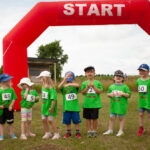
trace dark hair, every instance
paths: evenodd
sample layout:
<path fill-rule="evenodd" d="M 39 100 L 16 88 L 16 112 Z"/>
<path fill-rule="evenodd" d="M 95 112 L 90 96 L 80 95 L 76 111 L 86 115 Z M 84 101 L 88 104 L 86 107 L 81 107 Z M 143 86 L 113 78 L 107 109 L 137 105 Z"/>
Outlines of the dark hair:
<path fill-rule="evenodd" d="M 89 66 L 85 68 L 84 71 L 85 72 L 89 71 L 90 70 L 94 70 L 95 72 L 95 68 L 93 66 Z"/>

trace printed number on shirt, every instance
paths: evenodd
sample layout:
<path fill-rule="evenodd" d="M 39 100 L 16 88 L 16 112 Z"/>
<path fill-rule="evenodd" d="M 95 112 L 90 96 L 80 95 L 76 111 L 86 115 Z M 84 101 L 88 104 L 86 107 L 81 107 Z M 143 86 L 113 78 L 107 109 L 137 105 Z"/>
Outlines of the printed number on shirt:
<path fill-rule="evenodd" d="M 90 87 L 87 93 L 91 94 L 95 94 L 96 93 L 94 89 L 91 87 Z"/>
<path fill-rule="evenodd" d="M 2 100 L 6 101 L 4 100 L 10 100 L 11 98 L 11 93 L 3 93 L 2 96 Z"/>
<path fill-rule="evenodd" d="M 35 96 L 31 95 L 28 95 L 26 100 L 30 102 L 35 102 Z"/>
<path fill-rule="evenodd" d="M 122 97 L 117 94 L 121 91 L 115 90 L 111 92 L 113 92 L 115 96 L 116 97 Z"/>
<path fill-rule="evenodd" d="M 67 101 L 71 101 L 77 99 L 77 95 L 74 93 L 70 93 L 72 94 L 66 94 L 66 99 Z"/>
<path fill-rule="evenodd" d="M 138 86 L 138 92 L 147 92 L 147 86 L 145 85 L 142 85 Z"/>
<path fill-rule="evenodd" d="M 42 92 L 42 99 L 48 99 L 48 92 Z"/>

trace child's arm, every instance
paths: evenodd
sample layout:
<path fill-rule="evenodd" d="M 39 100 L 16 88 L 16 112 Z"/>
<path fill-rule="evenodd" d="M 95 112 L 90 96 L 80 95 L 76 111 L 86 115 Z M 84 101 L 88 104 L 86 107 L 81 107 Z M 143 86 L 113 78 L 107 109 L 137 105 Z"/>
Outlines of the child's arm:
<path fill-rule="evenodd" d="M 123 96 L 127 98 L 129 98 L 131 96 L 127 93 L 125 93 L 121 91 L 117 94 L 120 96 Z"/>
<path fill-rule="evenodd" d="M 38 101 L 39 101 L 39 96 L 36 96 L 35 100 Z"/>
<path fill-rule="evenodd" d="M 13 106 L 15 102 L 15 100 L 12 100 L 12 102 L 9 107 L 9 111 L 12 111 Z"/>
<path fill-rule="evenodd" d="M 52 104 L 50 109 L 49 110 L 52 114 L 54 111 L 53 112 L 54 108 L 54 105 L 55 107 L 56 101 L 54 100 L 52 100 Z"/>
<path fill-rule="evenodd" d="M 79 88 L 79 84 L 77 83 L 69 83 L 65 85 L 65 87 L 72 86 L 78 88 Z"/>
<path fill-rule="evenodd" d="M 62 89 L 63 86 L 69 77 L 70 76 L 66 76 L 63 81 L 59 84 L 58 88 L 61 89 Z"/>
<path fill-rule="evenodd" d="M 115 96 L 116 95 L 112 92 L 110 93 L 109 93 L 106 95 L 110 98 Z"/>
<path fill-rule="evenodd" d="M 27 88 L 24 94 L 24 99 L 26 99 L 28 94 L 29 88 Z"/>
<path fill-rule="evenodd" d="M 2 105 L 0 105 L 0 109 L 3 109 L 5 107 Z"/>
<path fill-rule="evenodd" d="M 89 87 L 92 85 L 88 83 L 87 82 L 87 87 L 81 92 L 84 96 L 85 95 L 89 89 Z"/>
<path fill-rule="evenodd" d="M 91 85 L 92 86 L 96 93 L 100 95 L 102 92 L 102 91 L 95 86 L 94 85 L 92 82 Z"/>

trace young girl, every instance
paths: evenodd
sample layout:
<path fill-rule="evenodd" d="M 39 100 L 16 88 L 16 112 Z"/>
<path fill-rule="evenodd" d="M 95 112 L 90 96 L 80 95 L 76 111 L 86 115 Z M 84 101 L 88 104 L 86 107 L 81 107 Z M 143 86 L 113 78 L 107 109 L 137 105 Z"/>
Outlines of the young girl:
<path fill-rule="evenodd" d="M 44 72 L 41 72 L 39 76 L 36 78 L 40 78 L 40 81 L 42 85 L 42 119 L 45 132 L 45 136 L 44 134 L 43 139 L 47 139 L 51 137 L 52 135 L 49 130 L 48 121 L 52 127 L 52 128 L 54 132 L 53 140 L 61 138 L 60 137 L 60 136 L 58 132 L 57 128 L 54 122 L 54 117 L 56 116 L 57 110 L 57 94 L 52 81 L 50 77 L 50 72 L 46 71 L 42 71 Z"/>
<path fill-rule="evenodd" d="M 9 76 L 11 75 L 5 74 L 1 74 L 3 75 L 0 75 L 1 88 L 0 93 L 0 111 L 1 109 L 0 114 L 0 140 L 4 140 L 4 125 L 6 121 L 8 125 L 9 124 L 10 133 L 10 137 L 13 139 L 16 139 L 17 138 L 14 133 L 13 122 L 14 124 L 14 115 L 13 106 L 17 97 L 13 88 L 11 88 L 11 83 L 10 79 L 14 77 Z"/>
<path fill-rule="evenodd" d="M 71 119 L 75 125 L 76 131 L 76 137 L 80 139 L 81 137 L 81 135 L 79 129 L 79 123 L 81 123 L 80 114 L 79 116 L 80 108 L 77 95 L 78 93 L 79 88 L 79 84 L 75 83 L 72 83 L 75 77 L 74 73 L 70 71 L 66 73 L 65 76 L 64 80 L 58 86 L 61 91 L 61 92 L 63 96 L 63 124 L 66 124 L 67 130 L 67 132 L 64 138 L 69 138 L 71 135 Z"/>
<path fill-rule="evenodd" d="M 110 106 L 110 113 L 109 130 L 102 134 L 107 135 L 108 135 L 113 133 L 113 129 L 114 123 L 118 114 L 119 117 L 120 125 L 120 129 L 116 136 L 120 136 L 124 134 L 123 130 L 124 126 L 124 117 L 127 111 L 127 107 L 128 99 L 131 95 L 131 93 L 127 85 L 123 84 L 125 77 L 122 71 L 118 70 L 117 70 L 114 75 L 114 84 L 109 87 L 108 92 L 108 98 L 109 96 L 111 101 Z"/>
<path fill-rule="evenodd" d="M 22 120 L 21 125 L 21 134 L 20 139 L 25 140 L 27 140 L 27 138 L 25 134 L 25 126 L 27 123 L 27 136 L 35 137 L 36 135 L 32 133 L 31 133 L 30 129 L 31 129 L 32 111 L 32 108 L 34 104 L 35 103 L 39 101 L 39 97 L 36 91 L 37 90 L 33 90 L 32 87 L 34 83 L 31 82 L 29 78 L 23 78 L 19 81 L 21 82 L 17 85 L 22 89 L 21 94 L 22 99 L 21 104 L 21 122 Z"/>

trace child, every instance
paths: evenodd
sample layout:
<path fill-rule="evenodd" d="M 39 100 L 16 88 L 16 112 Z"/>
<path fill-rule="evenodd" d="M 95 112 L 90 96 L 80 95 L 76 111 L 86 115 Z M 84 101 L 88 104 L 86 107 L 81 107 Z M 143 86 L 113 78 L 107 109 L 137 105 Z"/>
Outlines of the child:
<path fill-rule="evenodd" d="M 85 73 L 86 77 L 87 75 L 88 80 L 83 82 L 82 85 L 81 89 L 83 96 L 84 94 L 83 109 L 83 118 L 87 119 L 86 120 L 87 132 L 87 136 L 90 137 L 97 137 L 97 129 L 98 123 L 97 118 L 98 120 L 99 109 L 102 108 L 101 100 L 100 98 L 100 94 L 101 94 L 103 89 L 101 83 L 97 80 L 94 79 L 95 73 L 95 68 L 91 66 L 88 67 L 84 69 Z M 93 128 L 93 132 L 92 130 Z"/>
<path fill-rule="evenodd" d="M 14 115 L 13 106 L 17 97 L 13 88 L 11 88 L 11 83 L 10 79 L 14 77 L 9 76 L 11 75 L 5 74 L 1 74 L 3 75 L 0 75 L 1 88 L 0 93 L 0 111 L 1 109 L 0 114 L 0 140 L 4 140 L 4 125 L 7 120 L 7 124 L 9 124 L 10 133 L 10 137 L 13 139 L 16 139 L 17 138 L 14 133 L 13 122 L 14 124 Z"/>
<path fill-rule="evenodd" d="M 118 70 L 114 73 L 114 84 L 109 87 L 108 92 L 108 97 L 110 97 L 110 114 L 109 129 L 104 133 L 102 134 L 107 135 L 108 135 L 113 133 L 113 129 L 114 123 L 118 114 L 119 117 L 120 125 L 120 129 L 116 136 L 118 136 L 118 137 L 124 134 L 123 130 L 124 126 L 124 117 L 127 111 L 128 98 L 131 96 L 131 93 L 127 85 L 123 84 L 125 77 L 122 71 Z"/>
<path fill-rule="evenodd" d="M 71 135 L 71 119 L 75 125 L 76 131 L 76 137 L 80 139 L 81 137 L 81 135 L 79 129 L 79 123 L 81 123 L 80 114 L 79 116 L 80 108 L 77 95 L 78 93 L 79 88 L 79 84 L 75 83 L 72 83 L 75 77 L 75 76 L 73 72 L 70 71 L 66 73 L 65 76 L 64 80 L 59 84 L 58 88 L 60 89 L 63 96 L 63 124 L 66 124 L 67 128 L 67 132 L 64 138 L 69 138 Z"/>
<path fill-rule="evenodd" d="M 32 88 L 32 86 L 35 84 L 31 82 L 29 78 L 22 78 L 19 83 L 18 86 L 19 87 L 22 89 L 21 94 L 22 100 L 20 104 L 21 104 L 21 122 L 22 120 L 21 125 L 21 134 L 20 139 L 25 140 L 27 140 L 27 138 L 25 134 L 25 126 L 27 123 L 27 136 L 35 137 L 36 135 L 32 133 L 31 133 L 30 129 L 31 129 L 32 111 L 32 108 L 34 104 L 35 103 L 39 101 L 39 97 L 35 89 L 34 91 Z"/>
<path fill-rule="evenodd" d="M 54 117 L 56 116 L 57 110 L 57 94 L 52 81 L 50 77 L 50 72 L 46 71 L 42 71 L 44 72 L 41 72 L 39 76 L 36 78 L 40 78 L 40 81 L 42 85 L 42 119 L 45 132 L 45 136 L 44 134 L 43 139 L 47 139 L 51 137 L 52 135 L 49 130 L 48 121 L 52 127 L 52 128 L 54 132 L 53 140 L 61 138 L 60 137 L 60 136 L 58 132 L 57 128 L 54 122 Z"/>
<path fill-rule="evenodd" d="M 137 84 L 139 95 L 138 93 L 139 97 L 139 127 L 140 125 L 139 130 L 137 136 L 141 136 L 143 134 L 144 130 L 143 124 L 144 118 L 144 112 L 147 111 L 149 120 L 150 122 L 150 85 L 149 70 L 150 70 L 148 65 L 147 64 L 144 64 L 140 65 L 138 69 L 139 71 L 140 78 L 137 80 Z M 150 132 L 149 133 L 150 135 Z"/>

